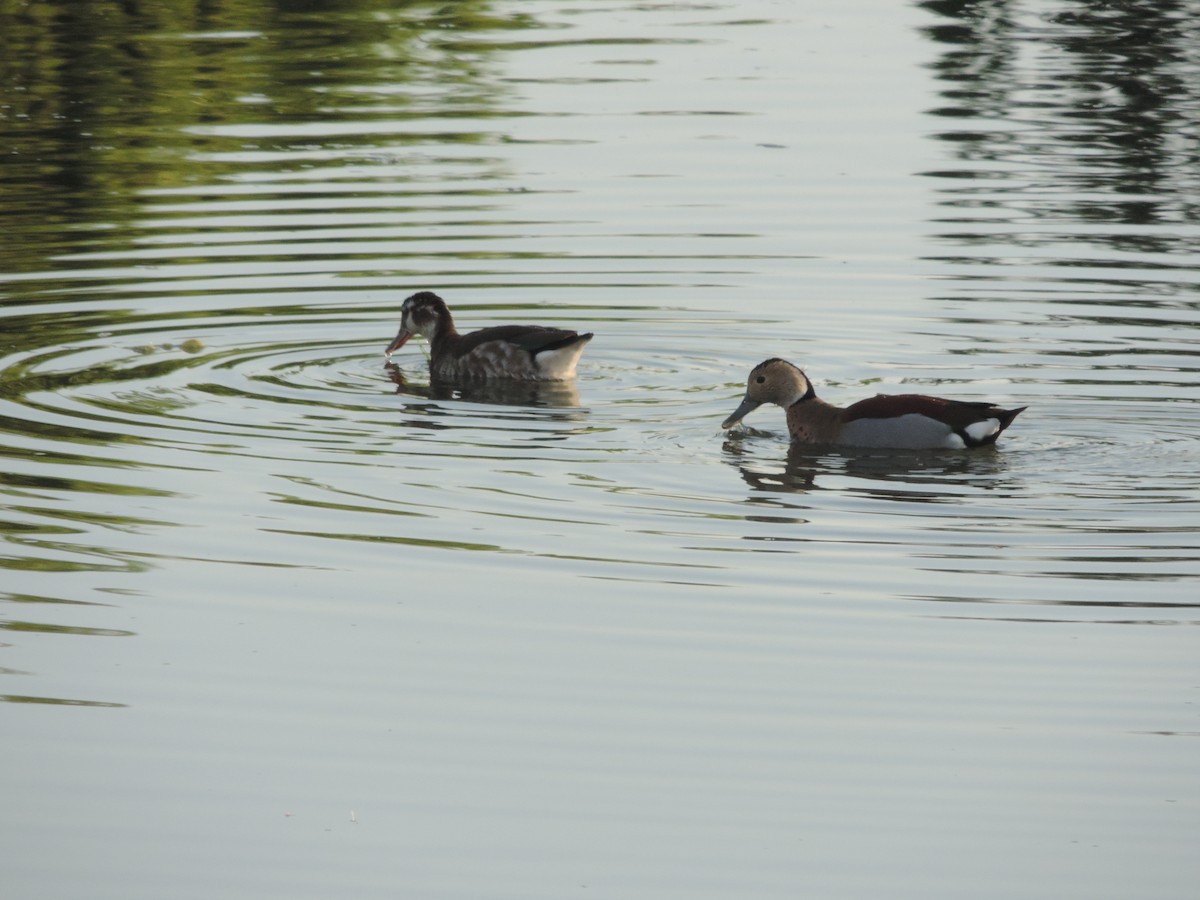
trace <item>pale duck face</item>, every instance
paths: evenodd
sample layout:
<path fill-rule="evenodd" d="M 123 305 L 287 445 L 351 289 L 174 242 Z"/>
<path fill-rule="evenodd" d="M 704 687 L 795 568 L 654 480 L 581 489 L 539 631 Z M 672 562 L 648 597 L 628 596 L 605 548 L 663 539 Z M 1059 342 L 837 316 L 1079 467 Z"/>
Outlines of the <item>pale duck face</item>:
<path fill-rule="evenodd" d="M 400 329 L 395 338 L 384 353 L 389 356 L 415 335 L 420 335 L 431 341 L 435 338 L 441 318 L 441 311 L 445 309 L 444 303 L 433 295 L 423 292 L 408 297 L 402 304 Z"/>
<path fill-rule="evenodd" d="M 765 403 L 774 403 L 786 409 L 812 392 L 811 384 L 802 370 L 787 361 L 776 358 L 764 361 L 753 369 L 748 378 L 745 396 L 735 411 L 720 424 L 722 428 L 728 429 L 740 422 L 745 416 Z"/>
<path fill-rule="evenodd" d="M 405 300 L 401 308 L 401 326 L 413 333 L 418 334 L 432 341 L 436 336 L 443 321 L 450 319 L 450 313 L 444 301 L 433 292 L 423 291 L 412 295 Z"/>

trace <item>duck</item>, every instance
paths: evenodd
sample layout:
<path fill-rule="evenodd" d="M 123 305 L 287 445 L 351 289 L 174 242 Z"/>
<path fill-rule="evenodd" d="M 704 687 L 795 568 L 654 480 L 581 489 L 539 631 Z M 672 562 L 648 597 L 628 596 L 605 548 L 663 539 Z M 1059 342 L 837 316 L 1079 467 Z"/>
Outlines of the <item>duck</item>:
<path fill-rule="evenodd" d="M 569 380 L 575 376 L 578 360 L 593 334 L 533 325 L 505 325 L 486 328 L 465 334 L 459 334 L 446 302 L 432 291 L 420 291 L 406 298 L 401 306 L 401 321 L 398 333 L 385 350 L 385 356 L 389 357 L 415 335 L 423 336 L 430 343 L 430 373 L 435 378 L 451 381 L 500 378 L 520 380 L 551 381 Z"/>
<path fill-rule="evenodd" d="M 988 402 L 959 401 L 918 394 L 878 395 L 841 408 L 818 398 L 813 385 L 802 369 L 784 359 L 770 358 L 755 366 L 748 377 L 746 393 L 736 410 L 721 423 L 724 430 L 737 425 L 746 415 L 767 402 L 784 407 L 789 433 L 794 442 L 885 449 L 963 449 L 994 445 L 998 437 L 1026 407 L 1006 409 Z"/>

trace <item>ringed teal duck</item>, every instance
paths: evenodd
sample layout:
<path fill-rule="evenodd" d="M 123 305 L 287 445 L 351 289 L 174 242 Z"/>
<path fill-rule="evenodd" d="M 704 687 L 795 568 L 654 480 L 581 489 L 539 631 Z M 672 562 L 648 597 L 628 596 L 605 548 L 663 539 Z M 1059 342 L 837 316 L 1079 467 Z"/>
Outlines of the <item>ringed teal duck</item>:
<path fill-rule="evenodd" d="M 990 403 L 949 400 L 925 395 L 878 395 L 843 408 L 817 398 L 813 385 L 801 369 L 783 359 L 771 358 L 757 365 L 750 373 L 744 398 L 736 409 L 721 425 L 728 430 L 763 403 L 774 403 L 784 408 L 790 435 L 795 442 L 893 449 L 962 449 L 994 444 L 999 436 L 1026 407 L 1003 409 Z"/>
<path fill-rule="evenodd" d="M 430 342 L 430 370 L 433 377 L 451 381 L 498 378 L 525 380 L 564 380 L 574 377 L 578 358 L 594 334 L 532 325 L 506 325 L 486 328 L 463 335 L 458 332 L 446 303 L 434 292 L 422 291 L 409 296 L 402 304 L 400 330 L 384 352 L 388 357 L 416 334 L 424 337 Z"/>

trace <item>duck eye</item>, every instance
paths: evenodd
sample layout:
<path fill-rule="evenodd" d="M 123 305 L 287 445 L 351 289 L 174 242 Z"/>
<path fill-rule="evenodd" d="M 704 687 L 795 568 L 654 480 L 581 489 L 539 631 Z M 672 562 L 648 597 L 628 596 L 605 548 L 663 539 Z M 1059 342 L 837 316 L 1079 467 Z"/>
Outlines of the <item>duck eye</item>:
<path fill-rule="evenodd" d="M 756 378 L 756 382 L 760 384 L 764 383 L 766 379 L 765 376 L 761 375 Z"/>

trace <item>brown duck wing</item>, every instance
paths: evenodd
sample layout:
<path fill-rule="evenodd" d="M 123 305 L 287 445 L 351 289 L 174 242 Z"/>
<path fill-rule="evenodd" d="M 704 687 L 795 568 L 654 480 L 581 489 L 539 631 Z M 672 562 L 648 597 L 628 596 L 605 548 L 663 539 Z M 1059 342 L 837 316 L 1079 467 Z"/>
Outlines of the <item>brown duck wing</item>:
<path fill-rule="evenodd" d="M 903 395 L 878 395 L 855 403 L 845 409 L 843 415 L 843 421 L 851 421 L 859 419 L 887 419 L 912 414 L 922 415 L 949 424 L 953 427 L 957 423 L 947 418 L 953 408 L 964 406 L 975 408 L 976 414 L 989 408 L 989 403 L 961 403 L 925 395 L 905 394 Z M 973 420 L 968 416 L 963 423 Z"/>
<path fill-rule="evenodd" d="M 918 414 L 941 421 L 957 429 L 986 418 L 997 418 L 1006 425 L 1024 408 L 1006 410 L 987 402 L 958 401 L 924 395 L 909 394 L 905 395 L 880 395 L 860 401 L 846 408 L 842 420 L 847 421 L 863 418 L 890 418 L 910 414 Z"/>

